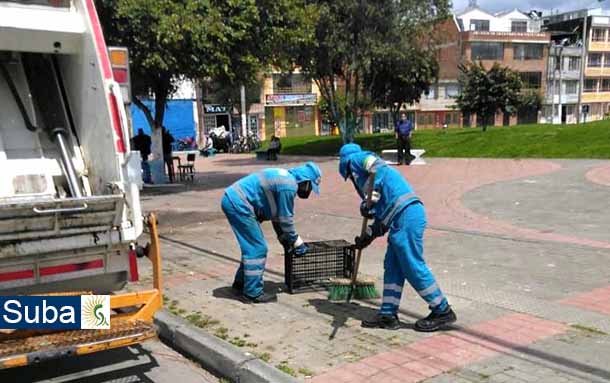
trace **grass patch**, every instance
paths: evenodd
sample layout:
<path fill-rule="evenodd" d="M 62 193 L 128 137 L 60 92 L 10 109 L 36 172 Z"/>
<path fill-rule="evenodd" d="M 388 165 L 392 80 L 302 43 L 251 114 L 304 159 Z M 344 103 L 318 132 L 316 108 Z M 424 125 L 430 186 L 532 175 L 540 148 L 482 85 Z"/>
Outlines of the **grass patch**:
<path fill-rule="evenodd" d="M 271 360 L 271 354 L 267 352 L 263 352 L 261 353 L 257 352 L 252 353 L 258 358 L 263 361 L 267 363 L 269 363 Z"/>
<path fill-rule="evenodd" d="M 229 336 L 228 333 L 228 329 L 224 327 L 220 327 L 215 330 L 214 335 L 221 339 L 226 340 L 227 340 Z"/>
<path fill-rule="evenodd" d="M 572 324 L 569 326 L 580 331 L 593 335 L 604 335 L 604 336 L 608 335 L 607 333 L 603 331 L 596 328 L 586 326 L 578 324 Z"/>
<path fill-rule="evenodd" d="M 234 337 L 228 341 L 230 343 L 238 347 L 243 347 L 246 345 L 246 341 L 245 340 L 240 338 L 241 337 Z"/>
<path fill-rule="evenodd" d="M 217 325 L 221 323 L 207 315 L 203 315 L 199 312 L 194 312 L 184 317 L 187 321 L 197 327 L 205 329 Z"/>
<path fill-rule="evenodd" d="M 298 376 L 297 375 L 294 369 L 289 366 L 287 361 L 283 361 L 276 365 L 276 368 L 285 373 L 294 377 Z"/>
<path fill-rule="evenodd" d="M 577 125 L 550 125 L 544 124 L 520 125 L 509 127 L 490 127 L 486 133 L 477 128 L 460 128 L 443 130 L 433 129 L 424 129 L 414 132 L 412 148 L 425 148 L 427 157 L 512 158 L 589 158 L 606 159 L 610 158 L 610 121 L 600 121 Z M 337 156 L 341 145 L 341 140 L 339 136 L 282 137 L 282 153 L 294 155 L 327 156 Z M 396 149 L 396 144 L 393 133 L 368 135 L 358 135 L 355 141 L 366 149 L 380 153 L 383 149 Z"/>
<path fill-rule="evenodd" d="M 298 370 L 299 374 L 303 375 L 307 377 L 310 377 L 314 375 L 315 374 L 314 371 L 311 370 L 307 368 L 303 367 Z"/>

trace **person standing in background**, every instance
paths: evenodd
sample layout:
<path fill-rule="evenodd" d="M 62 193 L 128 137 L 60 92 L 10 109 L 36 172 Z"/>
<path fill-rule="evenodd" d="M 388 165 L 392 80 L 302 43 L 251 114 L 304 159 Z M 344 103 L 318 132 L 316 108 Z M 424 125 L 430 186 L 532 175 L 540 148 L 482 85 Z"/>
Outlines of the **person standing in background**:
<path fill-rule="evenodd" d="M 148 162 L 148 158 L 151 153 L 151 148 L 152 142 L 150 136 L 144 133 L 143 129 L 140 128 L 137 135 L 133 139 L 133 145 L 134 149 L 140 152 L 142 162 L 141 162 L 143 174 L 143 181 L 146 183 L 151 183 L 151 175 L 150 168 Z"/>
<path fill-rule="evenodd" d="M 402 112 L 400 120 L 397 123 L 395 129 L 395 135 L 397 140 L 398 150 L 397 157 L 398 155 L 397 161 L 399 165 L 405 164 L 409 165 L 414 158 L 410 153 L 411 147 L 411 135 L 413 128 L 413 124 L 410 119 L 408 119 L 406 114 Z"/>
<path fill-rule="evenodd" d="M 163 155 L 164 161 L 166 165 L 169 179 L 170 184 L 171 183 L 175 182 L 175 174 L 173 164 L 172 147 L 172 143 L 175 141 L 174 138 L 168 130 L 164 126 L 162 132 L 163 151 Z"/>

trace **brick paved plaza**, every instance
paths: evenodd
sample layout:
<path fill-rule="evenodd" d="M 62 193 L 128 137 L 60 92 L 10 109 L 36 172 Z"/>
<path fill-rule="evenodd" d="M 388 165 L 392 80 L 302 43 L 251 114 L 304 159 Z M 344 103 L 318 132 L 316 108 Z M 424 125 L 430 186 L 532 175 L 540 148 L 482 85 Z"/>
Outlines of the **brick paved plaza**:
<path fill-rule="evenodd" d="M 257 162 L 249 155 L 220 155 L 210 159 L 198 158 L 195 184 L 144 194 L 144 209 L 160 213 L 167 305 L 182 315 L 202 319 L 201 327 L 296 375 L 300 381 L 325 382 L 610 382 L 608 359 L 610 341 L 610 165 L 608 161 L 449 159 L 429 159 L 425 166 L 399 168 L 425 203 L 429 221 L 424 255 L 459 317 L 453 330 L 426 335 L 412 331 L 412 322 L 428 313 L 425 304 L 408 286 L 403 296 L 400 317 L 404 328 L 397 331 L 361 329 L 359 321 L 374 314 L 379 302 L 329 303 L 324 291 L 290 295 L 283 291 L 283 256 L 269 223 L 263 224 L 270 248 L 265 277 L 267 290 L 278 292 L 279 303 L 247 306 L 233 296 L 230 285 L 239 261 L 239 249 L 219 206 L 224 188 L 247 173 L 268 166 L 290 167 L 308 158 L 284 157 L 279 163 Z M 359 229 L 358 199 L 351 185 L 339 179 L 336 158 L 317 158 L 324 173 L 321 196 L 297 202 L 296 223 L 301 235 L 308 240 L 353 239 Z M 365 251 L 361 272 L 382 284 L 385 239 L 379 239 Z M 144 281 L 151 276 L 143 261 L 140 272 Z"/>

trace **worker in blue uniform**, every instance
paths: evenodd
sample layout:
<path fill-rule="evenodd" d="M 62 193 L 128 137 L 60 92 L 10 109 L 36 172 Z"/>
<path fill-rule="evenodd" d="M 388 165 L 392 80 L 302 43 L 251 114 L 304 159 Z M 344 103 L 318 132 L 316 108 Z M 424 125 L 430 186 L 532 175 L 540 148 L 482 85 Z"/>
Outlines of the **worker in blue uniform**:
<path fill-rule="evenodd" d="M 319 167 L 312 161 L 290 170 L 275 168 L 265 169 L 242 178 L 226 189 L 221 205 L 222 209 L 230 224 L 241 249 L 241 262 L 235 277 L 233 288 L 241 292 L 246 302 L 263 303 L 277 300 L 276 296 L 263 293 L 263 278 L 268 248 L 260 224 L 264 221 L 271 221 L 280 242 L 286 251 L 291 251 L 297 256 L 305 255 L 308 248 L 296 231 L 294 224 L 294 200 L 296 196 L 306 199 L 313 190 L 318 195 L 321 175 Z"/>
<path fill-rule="evenodd" d="M 339 170 L 344 180 L 351 179 L 362 200 L 360 208 L 362 216 L 373 219 L 373 223 L 369 225 L 365 234 L 355 238 L 356 248 L 364 248 L 371 244 L 374 239 L 389 232 L 387 249 L 384 261 L 384 281 L 383 300 L 379 313 L 372 319 L 363 321 L 363 327 L 393 329 L 401 328 L 397 315 L 405 279 L 427 303 L 431 311 L 430 315 L 417 321 L 414 328 L 419 331 L 428 332 L 434 331 L 456 321 L 456 316 L 423 258 L 423 237 L 426 224 L 426 215 L 423 205 L 411 187 L 401 174 L 372 152 L 363 151 L 357 144 L 346 144 L 341 148 Z M 370 208 L 366 203 L 366 192 L 368 188 L 369 176 L 371 172 L 375 174 Z"/>

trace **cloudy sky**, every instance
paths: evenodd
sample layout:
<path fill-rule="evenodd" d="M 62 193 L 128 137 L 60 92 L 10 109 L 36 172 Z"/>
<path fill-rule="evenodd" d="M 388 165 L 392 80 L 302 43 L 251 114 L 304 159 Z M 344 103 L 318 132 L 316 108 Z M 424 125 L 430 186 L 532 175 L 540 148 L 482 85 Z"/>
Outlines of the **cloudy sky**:
<path fill-rule="evenodd" d="M 603 8 L 610 8 L 610 1 L 599 2 L 596 0 L 514 0 L 478 0 L 478 4 L 481 8 L 492 11 L 497 11 L 517 8 L 523 10 L 535 9 L 548 11 L 552 9 L 555 10 L 566 11 L 588 7 L 590 8 L 597 7 L 601 4 Z M 468 4 L 468 0 L 453 0 L 454 8 L 456 10 L 464 9 Z"/>

